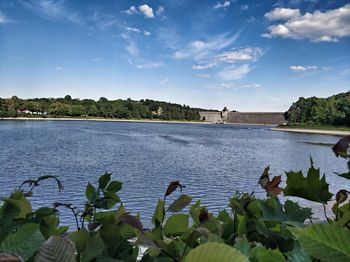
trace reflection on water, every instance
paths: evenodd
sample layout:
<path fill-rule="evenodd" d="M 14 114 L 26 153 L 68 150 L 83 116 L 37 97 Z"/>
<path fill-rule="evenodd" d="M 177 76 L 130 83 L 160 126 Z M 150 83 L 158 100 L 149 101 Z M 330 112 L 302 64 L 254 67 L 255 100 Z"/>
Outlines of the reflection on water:
<path fill-rule="evenodd" d="M 54 183 L 43 182 L 41 187 L 36 189 L 33 201 L 35 206 L 48 205 L 58 201 L 83 205 L 85 188 L 88 181 L 96 182 L 99 175 L 107 171 L 113 173 L 113 178 L 124 182 L 120 195 L 126 207 L 133 212 L 140 212 L 145 226 L 149 225 L 158 198 L 161 198 L 169 182 L 178 179 L 186 186 L 185 192 L 199 199 L 213 211 L 225 208 L 229 198 L 236 191 L 252 192 L 264 167 L 270 164 L 272 175 L 284 175 L 284 171 L 295 170 L 306 170 L 309 166 L 309 156 L 313 157 L 315 165 L 321 167 L 321 172 L 326 172 L 333 193 L 344 186 L 338 177 L 332 173 L 345 171 L 347 163 L 334 157 L 330 148 L 339 138 L 332 136 L 318 135 L 271 131 L 266 127 L 230 125 L 216 125 L 110 122 L 57 121 L 0 121 L 0 156 L 1 196 L 7 195 L 25 179 L 47 174 L 59 176 L 66 188 L 61 193 L 54 189 Z M 68 212 L 62 209 L 62 223 L 73 224 L 73 220 Z M 258 190 L 258 197 L 264 197 L 264 192 Z"/>

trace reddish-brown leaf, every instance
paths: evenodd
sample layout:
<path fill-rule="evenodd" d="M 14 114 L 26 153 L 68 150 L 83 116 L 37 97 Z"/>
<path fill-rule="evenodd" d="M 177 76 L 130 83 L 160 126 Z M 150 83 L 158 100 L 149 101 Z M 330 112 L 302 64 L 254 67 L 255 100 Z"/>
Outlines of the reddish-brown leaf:
<path fill-rule="evenodd" d="M 259 182 L 258 182 L 264 190 L 265 188 L 266 190 L 266 187 L 269 181 L 269 172 L 270 166 L 267 166 L 264 170 L 260 178 L 259 177 Z"/>
<path fill-rule="evenodd" d="M 282 190 L 283 189 L 279 187 L 279 185 L 281 182 L 281 176 L 274 176 L 271 181 L 268 181 L 266 187 L 266 191 L 270 194 L 276 196 L 280 194 L 281 194 Z"/>
<path fill-rule="evenodd" d="M 166 191 L 165 196 L 169 196 L 172 192 L 174 192 L 179 186 L 181 191 L 182 191 L 183 186 L 181 185 L 179 181 L 172 181 L 169 185 Z"/>
<path fill-rule="evenodd" d="M 349 148 L 350 140 L 350 135 L 341 139 L 334 145 L 332 149 L 335 155 L 338 157 L 341 156 L 339 157 L 347 158 L 348 154 L 348 152 L 347 152 Z"/>

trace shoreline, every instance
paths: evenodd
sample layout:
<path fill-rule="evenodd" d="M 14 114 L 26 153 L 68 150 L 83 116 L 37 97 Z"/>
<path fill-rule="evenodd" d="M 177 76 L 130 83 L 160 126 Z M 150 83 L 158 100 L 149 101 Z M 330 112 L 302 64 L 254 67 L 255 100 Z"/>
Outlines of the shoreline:
<path fill-rule="evenodd" d="M 291 132 L 298 133 L 317 134 L 327 135 L 342 136 L 346 136 L 350 135 L 350 131 L 333 130 L 315 129 L 297 128 L 287 128 L 279 127 L 275 127 L 270 129 L 273 131 Z"/>
<path fill-rule="evenodd" d="M 150 123 L 154 123 L 185 124 L 210 124 L 209 122 L 191 121 L 169 120 L 161 120 L 139 119 L 119 119 L 97 118 L 55 118 L 49 117 L 45 118 L 41 117 L 32 117 L 34 118 L 28 117 L 2 117 L 4 118 L 0 118 L 0 121 L 6 121 L 10 120 L 21 121 L 86 121 L 107 122 L 129 122 Z"/>

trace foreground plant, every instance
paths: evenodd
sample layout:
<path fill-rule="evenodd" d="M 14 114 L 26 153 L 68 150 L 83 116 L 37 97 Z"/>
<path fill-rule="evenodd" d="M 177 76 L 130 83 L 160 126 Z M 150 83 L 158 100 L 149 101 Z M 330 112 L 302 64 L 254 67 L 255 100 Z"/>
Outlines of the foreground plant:
<path fill-rule="evenodd" d="M 187 261 L 259 261 L 350 261 L 350 212 L 349 189 L 343 189 L 336 193 L 332 208 L 333 216 L 327 216 L 326 206 L 332 200 L 333 194 L 329 192 L 329 185 L 326 181 L 325 174 L 321 177 L 319 169 L 315 168 L 311 158 L 311 165 L 305 177 L 302 172 L 286 172 L 286 188 L 280 188 L 281 176 L 275 176 L 270 179 L 269 167 L 265 168 L 258 182 L 268 196 L 264 199 L 257 199 L 253 193 L 235 193 L 229 201 L 228 207 L 217 214 L 213 214 L 199 201 L 192 203 L 192 197 L 182 193 L 184 186 L 178 181 L 171 182 L 164 193 L 164 197 L 158 201 L 152 220 L 153 227 L 149 230 L 144 228 L 138 216 L 131 215 L 123 205 L 117 194 L 122 188 L 122 182 L 111 180 L 111 174 L 106 173 L 100 177 L 96 186 L 88 183 L 85 193 L 86 201 L 83 211 L 68 203 L 54 203 L 52 207 L 43 207 L 33 211 L 29 199 L 37 186 L 44 181 L 50 179 L 56 179 L 59 190 L 63 188 L 61 183 L 55 176 L 44 176 L 34 180 L 27 180 L 7 198 L 3 200 L 0 210 L 0 255 L 0 261 L 51 261 Z M 297 197 L 319 203 L 325 212 L 325 223 L 314 224 L 311 209 L 302 207 L 296 202 L 289 200 L 282 202 L 278 197 L 282 195 Z M 347 160 L 349 172 L 338 174 L 340 179 L 350 179 L 350 157 L 348 153 L 350 136 L 339 141 L 333 148 L 334 154 Z M 77 227 L 75 231 L 59 225 L 59 208 L 68 208 L 74 215 Z M 168 204 L 169 195 L 179 194 L 175 200 Z M 29 186 L 29 190 L 25 191 L 24 186 Z"/>

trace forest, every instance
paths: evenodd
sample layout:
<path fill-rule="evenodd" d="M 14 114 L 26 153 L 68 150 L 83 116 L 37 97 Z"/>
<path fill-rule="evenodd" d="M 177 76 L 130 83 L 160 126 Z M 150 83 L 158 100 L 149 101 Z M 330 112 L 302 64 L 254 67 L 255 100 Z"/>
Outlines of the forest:
<path fill-rule="evenodd" d="M 327 98 L 322 98 L 312 97 L 308 98 L 300 97 L 299 100 L 292 105 L 287 112 L 287 119 L 290 124 L 296 123 L 311 124 L 321 125 L 336 126 L 350 126 L 350 90 L 349 92 L 343 93 L 331 96 Z"/>
<path fill-rule="evenodd" d="M 171 103 L 144 99 L 137 101 L 129 99 L 125 100 L 120 99 L 112 101 L 102 97 L 97 101 L 90 99 L 73 99 L 69 94 L 62 98 L 45 98 L 23 99 L 14 96 L 10 98 L 0 98 L 0 117 L 40 116 L 43 117 L 96 117 L 108 118 L 131 119 L 151 119 L 174 120 L 186 120 L 188 121 L 199 120 L 199 114 L 197 109 L 193 109 L 186 105 L 182 105 Z"/>

